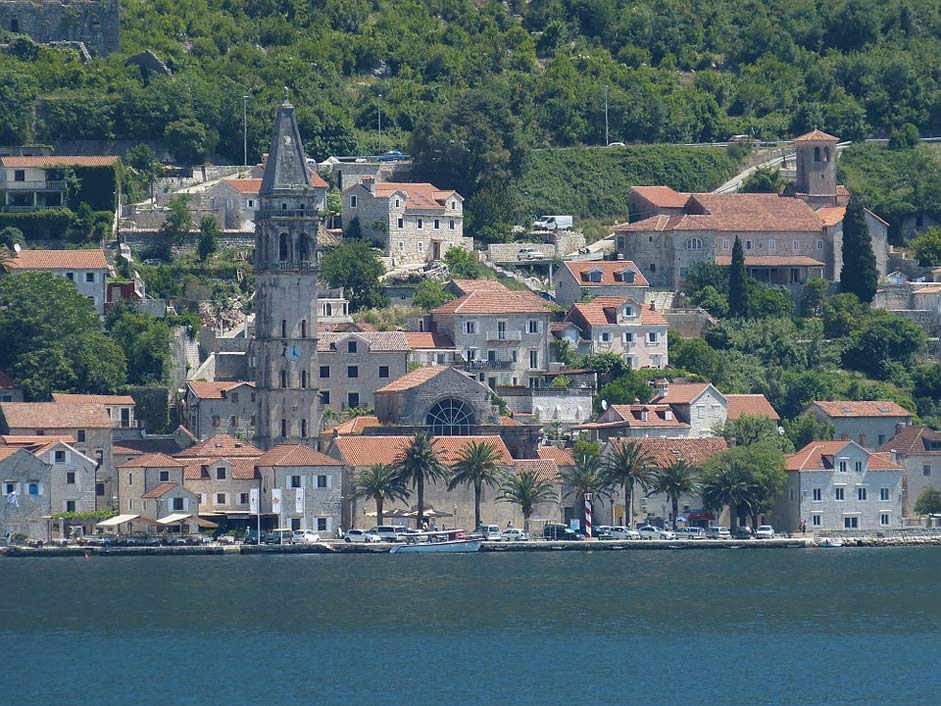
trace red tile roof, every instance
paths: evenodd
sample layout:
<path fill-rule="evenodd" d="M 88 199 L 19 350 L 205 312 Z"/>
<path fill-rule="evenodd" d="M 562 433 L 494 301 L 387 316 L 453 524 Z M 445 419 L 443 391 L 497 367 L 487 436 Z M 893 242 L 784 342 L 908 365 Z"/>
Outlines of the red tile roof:
<path fill-rule="evenodd" d="M 853 417 L 909 417 L 913 414 L 893 401 L 815 401 L 815 405 L 828 416 L 844 418 Z"/>
<path fill-rule="evenodd" d="M 617 314 L 617 309 L 626 302 L 633 302 L 634 307 L 639 307 L 640 320 L 628 320 L 619 325 L 634 325 L 665 326 L 669 325 L 662 314 L 649 306 L 637 303 L 634 299 L 622 297 L 598 297 L 590 302 L 580 302 L 573 305 L 566 317 L 566 321 L 577 319 L 590 326 L 597 326 L 618 325 Z"/>
<path fill-rule="evenodd" d="M 644 454 L 653 458 L 656 465 L 660 468 L 666 468 L 678 459 L 682 459 L 692 466 L 697 467 L 701 466 L 704 462 L 728 448 L 724 439 L 720 437 L 708 438 L 677 438 L 673 439 L 653 438 L 620 439 L 609 442 L 614 445 L 618 445 L 630 442 L 635 442 L 640 446 Z"/>
<path fill-rule="evenodd" d="M 232 186 L 237 192 L 247 194 L 257 194 L 261 188 L 262 179 L 225 179 L 224 182 Z"/>
<path fill-rule="evenodd" d="M 180 487 L 178 483 L 165 482 L 157 486 L 151 490 L 143 494 L 141 497 L 147 499 L 157 498 L 178 487 Z"/>
<path fill-rule="evenodd" d="M 112 422 L 103 404 L 61 404 L 54 402 L 42 402 L 40 403 L 0 403 L 0 410 L 10 429 L 67 429 L 90 428 L 110 428 Z"/>
<path fill-rule="evenodd" d="M 709 383 L 670 383 L 668 387 L 667 394 L 662 396 L 658 392 L 650 401 L 650 403 L 677 404 L 689 404 L 693 401 L 710 386 Z"/>
<path fill-rule="evenodd" d="M 183 463 L 164 454 L 158 453 L 144 454 L 130 459 L 120 464 L 117 468 L 180 468 L 185 467 Z"/>
<path fill-rule="evenodd" d="M 6 168 L 44 168 L 67 167 L 91 167 L 110 166 L 119 161 L 119 157 L 115 156 L 54 155 L 47 156 L 32 156 L 20 157 L 8 156 L 0 157 L 0 164 Z"/>
<path fill-rule="evenodd" d="M 727 401 L 727 419 L 731 421 L 737 420 L 741 415 L 746 414 L 752 416 L 760 416 L 769 418 L 773 420 L 778 421 L 780 417 L 763 394 L 730 394 L 724 395 Z"/>
<path fill-rule="evenodd" d="M 432 315 L 463 314 L 474 314 L 547 313 L 548 302 L 529 292 L 507 290 L 503 291 L 492 289 L 476 289 L 431 311 Z"/>
<path fill-rule="evenodd" d="M 53 401 L 57 403 L 72 404 L 101 404 L 107 406 L 135 406 L 136 404 L 133 398 L 128 395 L 104 395 L 84 394 L 52 393 Z"/>
<path fill-rule="evenodd" d="M 376 390 L 376 393 L 408 390 L 423 384 L 449 369 L 447 366 L 428 366 L 418 368 L 406 374 L 394 381 Z"/>
<path fill-rule="evenodd" d="M 398 191 L 404 195 L 407 209 L 427 210 L 444 210 L 447 200 L 458 192 L 451 190 L 442 190 L 430 183 L 385 182 L 374 182 L 374 193 L 377 198 L 388 198 Z"/>
<path fill-rule="evenodd" d="M 555 462 L 557 466 L 561 467 L 566 466 L 574 466 L 575 462 L 572 454 L 569 450 L 560 448 L 554 445 L 541 445 L 537 447 L 537 455 L 539 459 L 551 460 Z"/>
<path fill-rule="evenodd" d="M 404 331 L 376 331 L 372 332 L 324 332 L 318 336 L 318 352 L 326 352 L 335 351 L 338 343 L 349 338 L 365 340 L 368 344 L 370 350 L 379 352 L 384 351 L 409 351 L 410 347 Z"/>
<path fill-rule="evenodd" d="M 405 332 L 404 334 L 411 350 L 432 349 L 453 349 L 455 345 L 451 338 L 443 333 L 431 332 Z"/>
<path fill-rule="evenodd" d="M 16 453 L 17 451 L 26 450 L 21 447 L 0 447 L 0 461 L 4 460 L 9 457 Z"/>
<path fill-rule="evenodd" d="M 819 208 L 816 212 L 826 226 L 831 227 L 841 222 L 845 216 L 846 206 L 831 206 Z"/>
<path fill-rule="evenodd" d="M 185 459 L 184 479 L 188 480 L 212 480 L 209 469 L 224 461 L 231 466 L 231 479 L 236 480 L 252 480 L 258 477 L 255 470 L 256 458 L 239 458 L 231 459 L 218 457 L 220 458 L 207 458 Z"/>
<path fill-rule="evenodd" d="M 509 291 L 507 287 L 497 280 L 479 279 L 452 279 L 451 282 L 462 294 L 466 294 L 472 291 L 483 289 L 505 291 Z"/>
<path fill-rule="evenodd" d="M 898 454 L 905 455 L 941 454 L 941 432 L 921 425 L 908 425 L 876 450 L 880 452 L 886 452 L 897 451 Z"/>
<path fill-rule="evenodd" d="M 502 426 L 523 426 L 522 422 L 519 421 L 511 417 L 501 416 L 499 419 L 499 424 Z"/>
<path fill-rule="evenodd" d="M 581 287 L 607 286 L 618 285 L 636 287 L 645 287 L 650 285 L 634 261 L 598 261 L 578 262 L 564 261 L 564 265 Z M 615 274 L 619 275 L 626 270 L 629 270 L 634 273 L 634 282 L 626 281 L 615 278 Z M 589 273 L 596 270 L 601 272 L 601 279 L 597 282 L 591 281 L 587 278 Z"/>
<path fill-rule="evenodd" d="M 223 393 L 242 385 L 247 385 L 254 389 L 254 383 L 247 381 L 189 381 L 187 384 L 193 393 L 201 399 L 223 399 Z"/>
<path fill-rule="evenodd" d="M 745 262 L 746 266 L 753 267 L 824 267 L 825 263 L 807 256 L 745 256 Z M 731 264 L 731 257 L 718 255 L 715 258 L 716 265 L 727 266 Z"/>
<path fill-rule="evenodd" d="M 537 480 L 546 481 L 550 483 L 556 483 L 561 482 L 561 478 L 558 467 L 554 460 L 550 459 L 520 459 L 515 461 L 514 466 L 514 473 L 518 475 L 524 472 L 533 473 Z"/>
<path fill-rule="evenodd" d="M 325 429 L 324 434 L 331 434 L 336 433 L 337 435 L 362 434 L 365 428 L 375 426 L 381 426 L 378 417 L 371 415 L 365 415 L 352 418 L 338 424 L 331 428 Z"/>
<path fill-rule="evenodd" d="M 669 404 L 631 404 L 627 405 L 611 405 L 611 409 L 631 427 L 641 428 L 646 427 L 688 427 L 690 426 L 677 418 Z M 643 419 L 645 410 L 647 414 L 647 420 Z M 599 423 L 601 427 L 605 423 Z"/>
<path fill-rule="evenodd" d="M 113 455 L 118 456 L 138 456 L 143 455 L 143 452 L 139 450 L 119 445 L 113 445 L 112 449 Z"/>
<path fill-rule="evenodd" d="M 795 453 L 785 457 L 785 470 L 790 471 L 818 471 L 833 470 L 836 464 L 834 458 L 848 447 L 852 446 L 862 451 L 866 451 L 855 442 L 844 440 L 835 441 L 813 441 Z M 892 463 L 889 454 L 865 452 L 867 457 L 867 467 L 872 470 L 901 470 L 900 466 Z"/>
<path fill-rule="evenodd" d="M 5 446 L 12 446 L 21 447 L 47 443 L 53 441 L 63 441 L 69 443 L 75 443 L 74 437 L 67 435 L 4 435 L 0 437 L 0 447 Z"/>
<path fill-rule="evenodd" d="M 665 186 L 635 186 L 630 189 L 629 194 L 633 192 L 637 194 L 655 206 L 662 208 L 682 208 L 688 199 L 689 193 L 680 193 L 669 187 Z"/>
<path fill-rule="evenodd" d="M 839 138 L 821 131 L 815 128 L 815 129 L 793 139 L 793 142 L 818 141 L 839 142 Z"/>
<path fill-rule="evenodd" d="M 210 438 L 180 451 L 173 456 L 177 458 L 212 457 L 254 457 L 261 456 L 263 451 L 247 442 L 230 435 L 218 434 Z"/>
<path fill-rule="evenodd" d="M 372 465 L 378 463 L 394 465 L 402 452 L 412 440 L 412 436 L 380 436 L 367 435 L 341 437 L 335 441 L 338 450 L 347 465 L 359 467 Z M 441 461 L 446 465 L 452 465 L 460 459 L 461 452 L 471 444 L 475 442 L 492 444 L 497 450 L 501 461 L 505 465 L 511 465 L 513 460 L 502 438 L 496 435 L 484 435 L 480 436 L 439 436 L 433 438 L 433 445 L 440 455 Z"/>
<path fill-rule="evenodd" d="M 255 465 L 259 467 L 312 466 L 341 466 L 341 462 L 309 447 L 299 444 L 283 445 L 276 446 L 255 461 Z"/>
<path fill-rule="evenodd" d="M 24 249 L 4 264 L 9 270 L 79 270 L 108 269 L 108 263 L 103 250 L 99 249 L 55 250 L 30 250 Z"/>

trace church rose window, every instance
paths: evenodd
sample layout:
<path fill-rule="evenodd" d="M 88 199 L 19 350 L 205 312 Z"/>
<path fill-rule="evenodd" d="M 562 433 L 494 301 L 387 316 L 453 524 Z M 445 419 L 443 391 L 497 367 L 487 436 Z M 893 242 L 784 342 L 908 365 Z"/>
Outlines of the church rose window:
<path fill-rule="evenodd" d="M 471 429 L 474 424 L 474 414 L 472 408 L 460 400 L 452 399 L 448 399 L 437 402 L 431 409 L 426 417 L 426 425 L 431 428 L 431 433 L 435 435 L 453 436 L 458 435 L 471 435 Z"/>

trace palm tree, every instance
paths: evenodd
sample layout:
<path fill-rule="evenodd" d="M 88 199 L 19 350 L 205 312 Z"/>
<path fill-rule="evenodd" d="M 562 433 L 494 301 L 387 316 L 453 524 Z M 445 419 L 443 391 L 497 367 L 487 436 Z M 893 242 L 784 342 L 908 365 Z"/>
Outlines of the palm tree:
<path fill-rule="evenodd" d="M 473 442 L 462 450 L 459 460 L 453 465 L 451 478 L 448 485 L 448 491 L 454 490 L 459 485 L 473 485 L 475 496 L 475 527 L 479 527 L 481 523 L 481 499 L 483 486 L 498 487 L 504 479 L 505 472 L 501 465 L 501 456 L 494 444 L 483 442 Z"/>
<path fill-rule="evenodd" d="M 399 477 L 395 467 L 384 464 L 375 464 L 367 468 L 360 470 L 355 481 L 355 497 L 374 499 L 376 504 L 377 525 L 383 525 L 383 507 L 385 500 L 406 500 L 410 494 L 405 482 Z"/>
<path fill-rule="evenodd" d="M 560 472 L 563 482 L 563 487 L 567 488 L 563 497 L 567 498 L 574 495 L 577 503 L 576 509 L 579 517 L 584 521 L 585 496 L 588 492 L 596 497 L 610 499 L 610 485 L 604 475 L 602 465 L 596 455 L 583 453 L 578 453 L 575 457 L 575 466 L 567 467 Z"/>
<path fill-rule="evenodd" d="M 679 497 L 684 494 L 688 495 L 693 493 L 696 488 L 697 469 L 692 466 L 682 458 L 674 460 L 667 468 L 659 468 L 654 471 L 651 487 L 649 493 L 654 494 L 660 493 L 668 496 L 671 500 L 673 517 L 673 528 L 676 529 L 678 512 Z"/>
<path fill-rule="evenodd" d="M 700 483 L 700 491 L 705 507 L 720 513 L 725 506 L 729 506 L 731 527 L 737 527 L 737 514 L 740 509 L 749 514 L 755 502 L 752 484 L 747 469 L 730 460 L 722 460 L 706 470 Z"/>
<path fill-rule="evenodd" d="M 397 476 L 403 483 L 410 484 L 417 490 L 417 527 L 422 528 L 424 521 L 424 487 L 426 480 L 435 483 L 439 481 L 447 481 L 449 474 L 448 468 L 441 462 L 438 451 L 434 448 L 431 435 L 426 432 L 419 432 L 414 437 L 411 443 L 403 449 L 396 460 Z"/>
<path fill-rule="evenodd" d="M 504 484 L 498 497 L 498 501 L 511 502 L 520 505 L 524 519 L 524 529 L 529 532 L 529 521 L 535 507 L 539 503 L 554 501 L 558 501 L 558 496 L 551 483 L 547 480 L 539 478 L 535 472 L 529 471 L 524 471 L 509 477 Z"/>
<path fill-rule="evenodd" d="M 630 527 L 633 523 L 633 489 L 636 484 L 646 491 L 652 479 L 652 474 L 656 467 L 654 459 L 645 453 L 639 443 L 632 441 L 624 442 L 614 442 L 612 451 L 608 454 L 604 467 L 604 477 L 610 487 L 617 485 L 623 486 L 626 510 L 629 514 L 626 524 Z"/>

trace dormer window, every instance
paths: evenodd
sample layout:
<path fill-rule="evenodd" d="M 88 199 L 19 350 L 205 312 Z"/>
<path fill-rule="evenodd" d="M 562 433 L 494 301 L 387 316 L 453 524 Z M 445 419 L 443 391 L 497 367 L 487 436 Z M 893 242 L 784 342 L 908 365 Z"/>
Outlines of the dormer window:
<path fill-rule="evenodd" d="M 617 272 L 613 275 L 615 276 L 615 280 L 627 283 L 634 283 L 636 274 L 634 270 L 628 268 L 620 272 Z"/>
<path fill-rule="evenodd" d="M 625 305 L 623 309 L 623 316 L 626 317 L 632 317 L 635 315 L 634 312 L 633 307 L 629 305 Z"/>
<path fill-rule="evenodd" d="M 600 283 L 602 280 L 603 274 L 602 270 L 596 268 L 581 274 L 584 281 L 596 283 Z"/>

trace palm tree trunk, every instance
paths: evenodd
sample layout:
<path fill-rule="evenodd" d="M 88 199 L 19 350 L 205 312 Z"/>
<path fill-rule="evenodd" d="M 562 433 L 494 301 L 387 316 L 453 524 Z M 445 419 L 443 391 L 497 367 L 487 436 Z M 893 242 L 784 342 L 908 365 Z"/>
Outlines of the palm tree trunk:
<path fill-rule="evenodd" d="M 382 526 L 384 517 L 383 513 L 383 509 L 384 499 L 380 496 L 375 497 L 376 506 L 377 522 L 377 526 Z"/>
<path fill-rule="evenodd" d="M 482 485 L 480 481 L 475 481 L 474 485 L 475 491 L 475 528 L 481 526 L 481 505 Z"/>
<path fill-rule="evenodd" d="M 677 527 L 678 505 L 678 496 L 672 496 L 671 499 L 672 504 L 673 520 L 673 529 L 675 530 Z"/>
<path fill-rule="evenodd" d="M 625 482 L 624 485 L 625 509 L 625 525 L 629 528 L 633 528 L 633 520 L 634 514 L 633 509 L 632 482 Z"/>
<path fill-rule="evenodd" d="M 417 482 L 417 508 L 416 529 L 422 529 L 424 520 L 424 480 L 423 475 L 418 475 Z"/>
<path fill-rule="evenodd" d="M 735 506 L 730 504 L 729 508 L 730 520 L 730 528 L 734 529 L 737 525 L 737 509 Z"/>
<path fill-rule="evenodd" d="M 524 521 L 524 531 L 529 532 L 530 524 L 530 513 L 525 512 L 525 510 L 523 511 Z"/>

